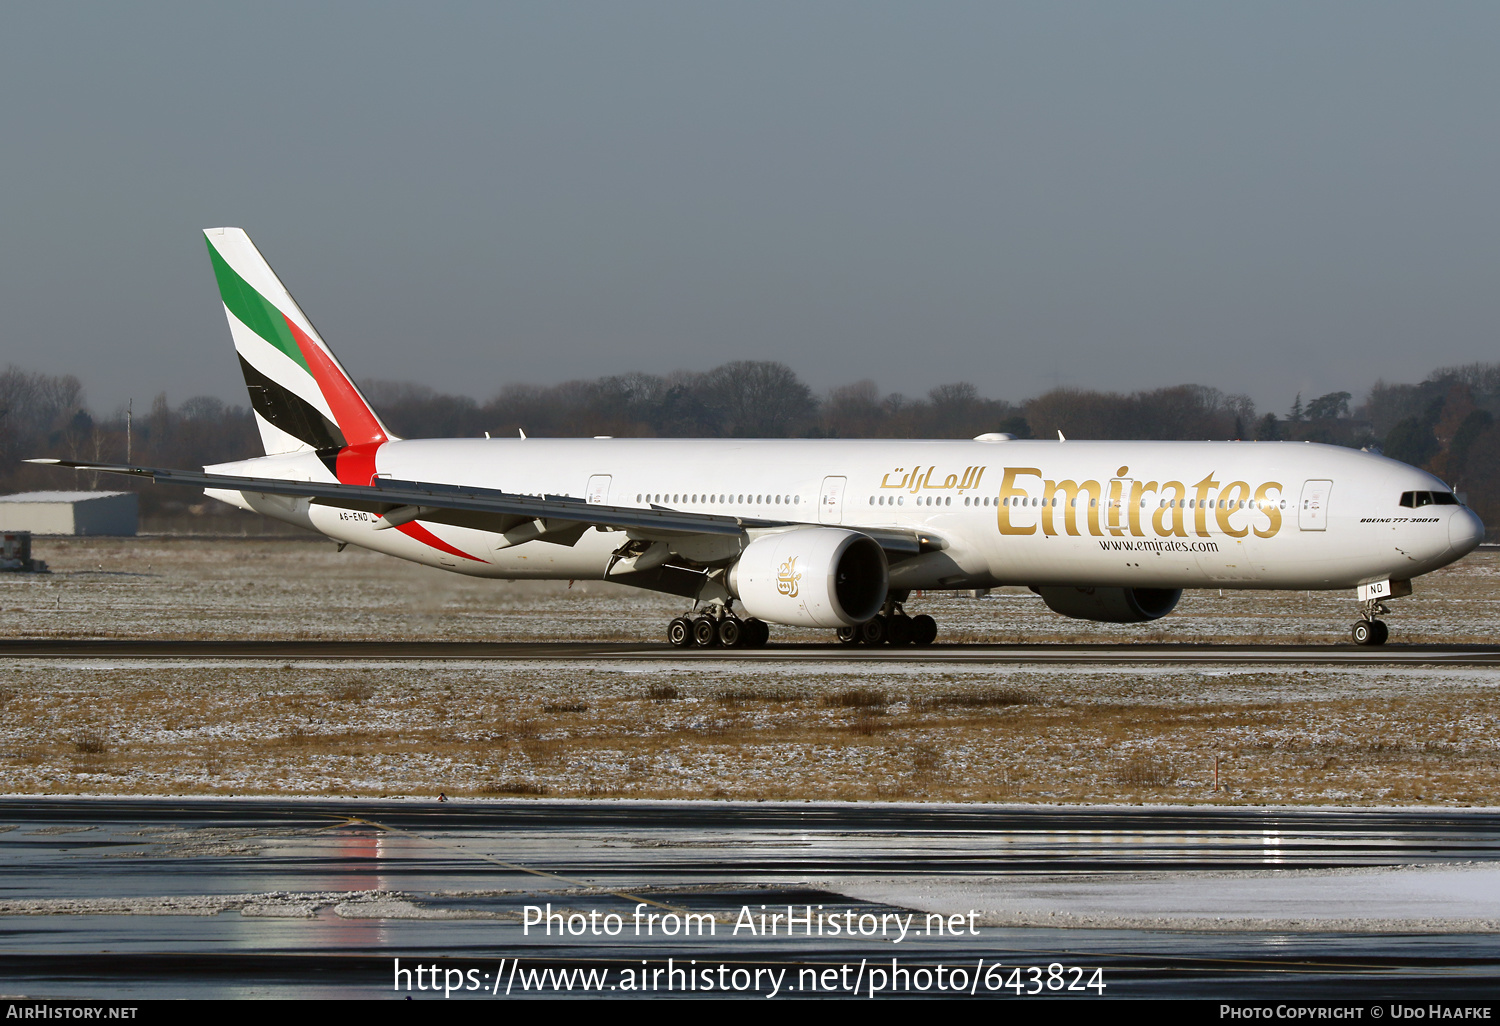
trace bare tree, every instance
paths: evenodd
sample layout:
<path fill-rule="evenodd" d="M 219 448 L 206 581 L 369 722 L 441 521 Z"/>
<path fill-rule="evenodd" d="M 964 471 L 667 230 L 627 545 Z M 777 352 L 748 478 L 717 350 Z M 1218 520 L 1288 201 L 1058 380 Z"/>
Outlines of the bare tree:
<path fill-rule="evenodd" d="M 740 437 L 785 437 L 812 420 L 816 412 L 816 400 L 810 390 L 785 363 L 767 361 L 736 361 L 722 366 L 709 373 L 706 385 L 713 405 L 723 416 L 728 435 Z"/>

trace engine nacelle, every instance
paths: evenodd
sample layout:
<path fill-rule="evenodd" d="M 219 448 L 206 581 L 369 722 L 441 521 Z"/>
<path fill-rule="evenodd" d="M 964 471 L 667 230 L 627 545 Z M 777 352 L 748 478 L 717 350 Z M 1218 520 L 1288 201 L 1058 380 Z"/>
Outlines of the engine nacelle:
<path fill-rule="evenodd" d="M 1034 589 L 1053 611 L 1072 618 L 1113 623 L 1136 623 L 1156 620 L 1168 614 L 1174 609 L 1182 594 L 1182 589 L 1107 587 L 1040 587 Z"/>
<path fill-rule="evenodd" d="M 884 603 L 888 587 L 888 565 L 881 546 L 867 535 L 842 529 L 809 527 L 760 537 L 750 542 L 728 574 L 728 584 L 746 614 L 779 624 L 831 628 L 857 625 L 874 617 Z"/>

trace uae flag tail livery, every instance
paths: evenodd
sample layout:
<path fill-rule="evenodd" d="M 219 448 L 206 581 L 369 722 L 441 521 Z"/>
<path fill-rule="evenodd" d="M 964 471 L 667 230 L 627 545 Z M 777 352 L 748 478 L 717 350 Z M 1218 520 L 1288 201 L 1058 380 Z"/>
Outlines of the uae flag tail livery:
<path fill-rule="evenodd" d="M 225 227 L 205 231 L 210 258 L 239 361 L 267 455 L 306 451 L 336 451 L 348 446 L 379 445 L 392 437 L 284 285 L 243 230 Z"/>

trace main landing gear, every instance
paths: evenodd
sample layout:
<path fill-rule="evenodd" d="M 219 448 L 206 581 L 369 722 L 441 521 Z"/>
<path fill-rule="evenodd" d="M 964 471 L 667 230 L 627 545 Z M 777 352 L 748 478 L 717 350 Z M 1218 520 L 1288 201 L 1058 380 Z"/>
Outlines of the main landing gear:
<path fill-rule="evenodd" d="M 769 628 L 765 622 L 753 617 L 741 619 L 725 606 L 696 614 L 674 618 L 668 625 L 668 640 L 673 646 L 681 648 L 759 648 L 768 644 Z"/>
<path fill-rule="evenodd" d="M 1389 632 L 1387 626 L 1383 621 L 1376 618 L 1378 614 L 1390 612 L 1389 608 L 1378 599 L 1370 599 L 1363 602 L 1362 618 L 1351 627 L 1351 638 L 1356 645 L 1365 646 L 1381 646 L 1388 640 Z"/>
<path fill-rule="evenodd" d="M 922 613 L 913 617 L 906 614 L 900 602 L 888 598 L 881 613 L 870 620 L 856 626 L 839 628 L 837 634 L 840 642 L 846 645 L 859 645 L 876 646 L 887 644 L 898 647 L 908 645 L 926 646 L 932 644 L 937 634 L 937 624 L 931 616 Z"/>

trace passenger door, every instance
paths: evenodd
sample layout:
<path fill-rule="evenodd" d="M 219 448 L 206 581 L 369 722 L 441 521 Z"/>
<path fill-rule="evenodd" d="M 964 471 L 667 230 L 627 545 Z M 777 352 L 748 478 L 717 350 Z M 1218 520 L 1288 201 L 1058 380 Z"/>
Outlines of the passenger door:
<path fill-rule="evenodd" d="M 589 478 L 587 490 L 587 504 L 608 505 L 609 492 L 611 483 L 611 475 L 594 475 Z"/>
<path fill-rule="evenodd" d="M 1326 531 L 1328 507 L 1332 484 L 1331 480 L 1309 480 L 1304 483 L 1298 513 L 1299 529 L 1303 531 Z"/>
<path fill-rule="evenodd" d="M 1112 536 L 1123 536 L 1129 528 L 1130 506 L 1134 479 L 1117 477 L 1110 480 L 1100 501 L 1104 509 L 1100 519 L 1106 529 Z M 1080 521 L 1085 522 L 1081 514 Z"/>
<path fill-rule="evenodd" d="M 825 524 L 842 524 L 842 505 L 847 479 L 841 476 L 831 476 L 824 479 L 819 500 L 819 522 Z"/>

